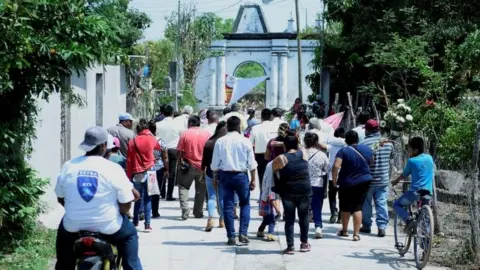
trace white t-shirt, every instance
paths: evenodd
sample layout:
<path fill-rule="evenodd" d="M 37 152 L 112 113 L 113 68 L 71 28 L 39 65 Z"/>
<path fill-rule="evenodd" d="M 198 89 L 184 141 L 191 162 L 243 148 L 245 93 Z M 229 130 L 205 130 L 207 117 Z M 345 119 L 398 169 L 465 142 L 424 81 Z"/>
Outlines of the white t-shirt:
<path fill-rule="evenodd" d="M 352 130 L 357 132 L 359 139 L 359 144 L 362 143 L 365 138 L 366 134 L 365 135 L 365 130 L 364 125 L 359 125 L 361 126 L 357 126 L 357 127 L 352 129 Z"/>
<path fill-rule="evenodd" d="M 102 157 L 98 156 L 80 156 L 65 163 L 62 167 L 61 172 L 58 177 L 55 189 L 57 197 L 64 198 L 65 204 L 65 214 L 63 220 L 63 225 L 66 230 L 70 232 L 77 232 L 83 230 L 95 232 L 110 235 L 116 233 L 121 227 L 123 219 L 120 213 L 118 203 L 127 203 L 133 201 L 134 197 L 132 191 L 134 185 L 130 182 L 121 166 Z"/>
<path fill-rule="evenodd" d="M 250 140 L 254 146 L 254 150 L 256 154 L 265 153 L 267 148 L 267 145 L 270 140 L 278 136 L 278 126 L 274 126 L 273 121 L 264 121 L 259 124 L 252 127 L 250 135 Z"/>

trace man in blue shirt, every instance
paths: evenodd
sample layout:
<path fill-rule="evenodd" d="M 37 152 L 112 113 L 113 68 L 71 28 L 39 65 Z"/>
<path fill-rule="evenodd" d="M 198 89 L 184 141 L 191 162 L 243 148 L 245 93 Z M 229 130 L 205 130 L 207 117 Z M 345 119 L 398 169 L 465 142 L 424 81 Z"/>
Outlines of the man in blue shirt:
<path fill-rule="evenodd" d="M 433 158 L 428 154 L 424 153 L 424 140 L 419 137 L 413 137 L 408 144 L 410 157 L 406 165 L 402 174 L 396 180 L 392 181 L 392 185 L 394 186 L 411 175 L 411 184 L 410 189 L 394 202 L 393 207 L 395 211 L 406 223 L 404 231 L 409 233 L 415 225 L 413 218 L 411 218 L 405 208 L 405 207 L 410 205 L 419 199 L 419 190 L 426 191 L 433 195 L 433 188 L 434 166 Z"/>

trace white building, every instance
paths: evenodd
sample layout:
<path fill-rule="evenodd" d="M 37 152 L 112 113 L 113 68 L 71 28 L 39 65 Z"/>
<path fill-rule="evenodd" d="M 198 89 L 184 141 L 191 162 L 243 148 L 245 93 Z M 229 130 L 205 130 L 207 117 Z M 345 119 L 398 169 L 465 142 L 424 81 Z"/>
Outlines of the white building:
<path fill-rule="evenodd" d="M 124 113 L 126 109 L 126 94 L 127 90 L 125 68 L 121 66 L 99 66 L 89 70 L 82 76 L 72 75 L 70 82 L 73 89 L 84 101 L 84 107 L 63 105 L 59 95 L 55 94 L 50 96 L 48 101 L 39 100 L 39 111 L 36 134 L 36 138 L 33 145 L 34 151 L 30 159 L 30 163 L 38 172 L 40 177 L 49 178 L 50 182 L 43 199 L 50 209 L 49 213 L 61 216 L 63 211 L 52 211 L 59 206 L 54 191 L 57 175 L 62 164 L 73 157 L 83 154 L 78 146 L 83 140 L 85 130 L 89 127 L 97 125 L 107 128 L 118 123 L 118 113 Z M 53 223 L 58 222 L 59 216 L 53 219 Z M 47 222 L 52 219 L 46 218 Z M 55 226 L 55 224 L 46 224 Z"/>

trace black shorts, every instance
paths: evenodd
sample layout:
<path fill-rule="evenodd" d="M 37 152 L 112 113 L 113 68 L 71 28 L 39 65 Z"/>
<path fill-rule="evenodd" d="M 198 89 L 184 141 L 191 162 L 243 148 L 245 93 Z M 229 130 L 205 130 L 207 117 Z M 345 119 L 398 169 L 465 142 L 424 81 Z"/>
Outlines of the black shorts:
<path fill-rule="evenodd" d="M 339 187 L 339 206 L 341 212 L 348 212 L 352 214 L 355 212 L 361 211 L 367 195 L 370 185 L 370 181 L 358 184 L 354 186 L 344 187 Z"/>

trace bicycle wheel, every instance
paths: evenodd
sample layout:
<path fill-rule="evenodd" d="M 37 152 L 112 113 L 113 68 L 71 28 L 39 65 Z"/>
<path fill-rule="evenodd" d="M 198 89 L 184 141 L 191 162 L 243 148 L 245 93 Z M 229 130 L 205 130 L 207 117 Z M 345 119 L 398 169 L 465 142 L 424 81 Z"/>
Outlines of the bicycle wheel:
<path fill-rule="evenodd" d="M 422 269 L 427 265 L 431 250 L 434 234 L 434 223 L 433 214 L 431 209 L 429 205 L 424 205 L 420 210 L 419 214 L 417 218 L 417 232 L 414 238 L 414 253 L 416 265 L 418 269 Z"/>
<path fill-rule="evenodd" d="M 394 217 L 394 231 L 395 247 L 398 251 L 401 256 L 403 257 L 408 251 L 411 244 L 411 238 L 412 238 L 411 234 L 407 234 L 403 232 L 406 224 L 405 223 L 395 212 Z M 411 211 L 411 207 L 409 207 L 410 213 Z"/>

